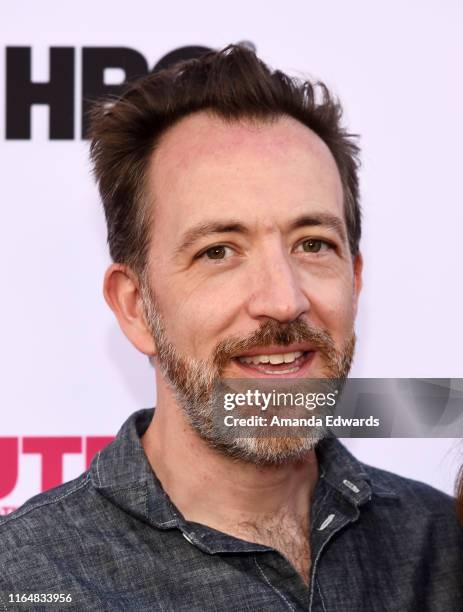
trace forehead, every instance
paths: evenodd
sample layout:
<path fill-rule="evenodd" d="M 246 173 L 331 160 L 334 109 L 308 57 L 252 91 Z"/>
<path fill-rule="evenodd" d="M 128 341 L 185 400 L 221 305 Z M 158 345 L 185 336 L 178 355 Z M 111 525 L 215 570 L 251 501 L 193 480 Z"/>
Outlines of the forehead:
<path fill-rule="evenodd" d="M 205 216 L 230 214 L 235 217 L 240 214 L 251 223 L 265 220 L 268 225 L 292 214 L 310 213 L 314 209 L 342 216 L 342 184 L 335 160 L 326 144 L 311 130 L 293 118 L 285 116 L 269 121 L 234 120 L 227 121 L 211 113 L 202 111 L 188 116 L 177 123 L 163 135 L 152 157 L 148 171 L 148 188 L 155 207 L 155 218 L 176 225 L 180 231 L 188 223 L 199 221 Z"/>

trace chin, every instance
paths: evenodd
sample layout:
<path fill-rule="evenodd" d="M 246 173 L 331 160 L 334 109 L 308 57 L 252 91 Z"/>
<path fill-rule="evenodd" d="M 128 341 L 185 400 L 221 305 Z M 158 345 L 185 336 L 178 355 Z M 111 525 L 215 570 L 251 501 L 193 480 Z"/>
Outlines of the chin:
<path fill-rule="evenodd" d="M 228 457 L 252 464 L 262 466 L 277 466 L 292 463 L 297 463 L 305 460 L 317 445 L 319 441 L 325 437 L 327 432 L 322 428 L 318 429 L 314 429 L 308 436 L 302 437 L 256 437 L 236 438 L 232 441 L 226 444 L 220 444 L 212 443 L 212 446 L 219 450 Z"/>

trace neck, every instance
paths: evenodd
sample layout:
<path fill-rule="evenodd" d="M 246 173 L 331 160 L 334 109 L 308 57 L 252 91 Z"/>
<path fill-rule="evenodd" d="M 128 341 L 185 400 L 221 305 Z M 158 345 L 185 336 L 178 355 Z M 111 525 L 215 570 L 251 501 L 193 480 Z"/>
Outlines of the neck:
<path fill-rule="evenodd" d="M 171 393 L 162 381 L 158 381 L 157 393 L 158 399 L 154 417 L 142 439 L 142 444 L 150 464 L 171 500 L 187 520 L 197 522 L 225 532 L 234 524 L 259 524 L 267 518 L 274 520 L 280 516 L 295 522 L 309 515 L 311 498 L 318 478 L 318 469 L 315 451 L 310 451 L 299 461 L 276 466 L 262 466 L 230 458 L 210 446 L 189 425 Z"/>

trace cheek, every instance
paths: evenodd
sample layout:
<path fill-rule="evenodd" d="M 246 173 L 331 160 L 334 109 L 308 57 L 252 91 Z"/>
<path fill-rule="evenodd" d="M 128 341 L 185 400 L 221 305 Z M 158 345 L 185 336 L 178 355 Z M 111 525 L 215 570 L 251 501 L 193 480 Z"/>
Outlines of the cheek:
<path fill-rule="evenodd" d="M 177 287 L 171 284 L 160 301 L 164 307 L 164 318 L 166 329 L 169 339 L 180 351 L 190 353 L 198 358 L 208 358 L 212 349 L 220 338 L 224 336 L 236 318 L 242 299 L 238 300 L 239 294 L 230 284 L 217 287 L 213 290 L 206 290 L 205 284 L 195 290 Z"/>
<path fill-rule="evenodd" d="M 353 291 L 351 281 L 347 281 L 342 283 L 327 283 L 319 285 L 316 291 L 307 292 L 311 307 L 310 319 L 316 324 L 328 330 L 336 340 L 342 339 L 351 332 L 355 317 Z"/>

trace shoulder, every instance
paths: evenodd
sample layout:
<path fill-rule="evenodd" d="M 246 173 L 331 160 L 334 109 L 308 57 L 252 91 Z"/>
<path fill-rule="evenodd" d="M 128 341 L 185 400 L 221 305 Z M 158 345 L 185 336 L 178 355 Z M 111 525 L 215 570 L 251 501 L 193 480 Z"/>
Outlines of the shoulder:
<path fill-rule="evenodd" d="M 35 590 L 47 587 L 55 580 L 57 586 L 63 578 L 59 568 L 61 562 L 81 549 L 85 534 L 88 530 L 90 518 L 100 502 L 94 490 L 90 485 L 90 477 L 87 471 L 76 479 L 33 497 L 11 514 L 0 518 L 0 591 L 24 589 Z"/>
<path fill-rule="evenodd" d="M 404 520 L 408 516 L 417 520 L 421 518 L 443 516 L 457 526 L 456 503 L 455 498 L 423 482 L 411 479 L 368 464 L 355 457 L 338 438 L 331 436 L 321 441 L 317 448 L 317 454 L 322 473 L 332 485 L 357 504 L 357 496 L 347 491 L 345 487 L 340 485 L 340 481 L 347 486 L 346 482 L 363 483 L 366 487 L 363 492 L 361 505 L 370 500 L 369 507 L 380 512 L 387 510 L 388 514 L 398 512 Z"/>
<path fill-rule="evenodd" d="M 455 498 L 425 483 L 398 475 L 372 466 L 362 464 L 364 469 L 371 484 L 372 492 L 376 502 L 375 506 L 387 510 L 387 514 L 400 522 L 402 526 L 409 525 L 415 532 L 424 531 L 428 533 L 432 531 L 438 533 L 442 528 L 447 534 L 441 533 L 442 537 L 451 537 L 460 541 L 463 547 L 463 529 L 457 518 Z"/>
<path fill-rule="evenodd" d="M 412 505 L 420 503 L 424 510 L 441 511 L 446 511 L 450 508 L 454 509 L 455 501 L 453 497 L 423 482 L 412 479 L 375 467 L 362 463 L 362 465 L 372 484 L 373 492 L 380 495 L 389 494 L 397 496 L 403 500 L 405 504 Z"/>
<path fill-rule="evenodd" d="M 71 505 L 76 508 L 82 503 L 88 490 L 90 478 L 89 472 L 85 472 L 79 477 L 64 484 L 37 495 L 31 498 L 13 512 L 5 516 L 0 517 L 0 542 L 4 542 L 8 538 L 8 534 L 17 529 L 21 530 L 25 536 L 25 529 L 27 533 L 28 527 L 44 526 L 49 522 L 57 527 L 61 518 L 66 515 L 66 508 Z"/>
<path fill-rule="evenodd" d="M 90 475 L 86 472 L 78 478 L 31 498 L 20 507 L 10 514 L 0 517 L 0 565 L 14 565 L 20 557 L 25 558 L 40 551 L 45 551 L 52 547 L 66 547 L 78 541 L 85 527 L 87 517 L 91 516 L 91 507 L 97 502 L 90 486 Z"/>

